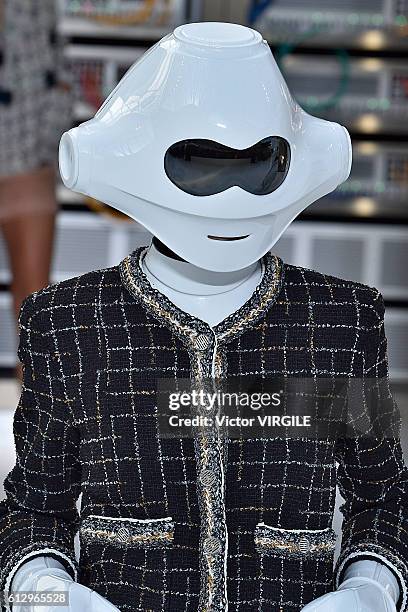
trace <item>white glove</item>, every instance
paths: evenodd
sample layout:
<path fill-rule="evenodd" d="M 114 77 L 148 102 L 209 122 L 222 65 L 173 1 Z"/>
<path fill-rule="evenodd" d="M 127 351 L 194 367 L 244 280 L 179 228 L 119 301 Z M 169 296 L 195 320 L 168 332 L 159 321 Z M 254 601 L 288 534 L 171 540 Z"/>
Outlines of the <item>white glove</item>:
<path fill-rule="evenodd" d="M 374 561 L 365 560 L 352 563 L 345 572 L 345 579 L 336 591 L 325 595 L 308 604 L 301 611 L 303 612 L 396 612 L 395 604 L 399 597 L 399 588 L 397 580 L 392 572 L 384 565 Z"/>
<path fill-rule="evenodd" d="M 87 587 L 75 582 L 65 569 L 63 565 L 51 557 L 40 556 L 28 561 L 18 569 L 13 579 L 11 587 L 11 592 L 19 592 L 26 591 L 51 593 L 55 592 L 67 592 L 69 600 L 69 606 L 53 605 L 12 605 L 12 612 L 120 612 L 116 607 L 98 594 Z"/>

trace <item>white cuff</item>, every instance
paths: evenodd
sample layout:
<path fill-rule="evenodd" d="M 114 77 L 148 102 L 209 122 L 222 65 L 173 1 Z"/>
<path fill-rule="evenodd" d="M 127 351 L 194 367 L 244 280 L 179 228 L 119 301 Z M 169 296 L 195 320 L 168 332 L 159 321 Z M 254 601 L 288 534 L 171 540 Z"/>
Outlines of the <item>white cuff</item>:
<path fill-rule="evenodd" d="M 336 572 L 335 583 L 336 590 L 339 588 L 340 578 L 345 565 L 350 563 L 352 559 L 356 561 L 369 557 L 373 560 L 377 560 L 390 569 L 399 580 L 399 584 L 402 590 L 401 594 L 401 605 L 400 607 L 401 611 L 405 611 L 407 607 L 408 595 L 405 579 L 400 569 L 390 561 L 389 554 L 387 557 L 382 554 L 373 551 L 372 548 L 377 546 L 372 544 L 363 550 L 357 550 L 346 555 L 338 567 Z M 378 546 L 381 551 L 383 549 Z"/>
<path fill-rule="evenodd" d="M 13 579 L 18 571 L 22 566 L 25 563 L 29 560 L 37 556 L 47 556 L 52 555 L 60 558 L 64 561 L 69 564 L 69 565 L 73 571 L 74 577 L 74 581 L 77 581 L 77 570 L 75 565 L 70 558 L 58 549 L 46 548 L 34 550 L 27 554 L 11 569 L 6 577 L 4 590 L 6 599 L 9 591 L 11 591 L 11 586 Z M 10 607 L 6 600 L 5 605 L 5 612 L 12 612 Z"/>

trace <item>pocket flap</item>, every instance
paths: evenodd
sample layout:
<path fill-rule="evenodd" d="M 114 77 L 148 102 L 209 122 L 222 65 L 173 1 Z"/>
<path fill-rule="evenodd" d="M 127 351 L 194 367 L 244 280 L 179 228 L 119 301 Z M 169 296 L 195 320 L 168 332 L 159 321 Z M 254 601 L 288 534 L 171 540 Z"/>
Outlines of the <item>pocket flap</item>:
<path fill-rule="evenodd" d="M 121 546 L 144 547 L 154 548 L 166 546 L 172 543 L 174 532 L 174 523 L 170 517 L 154 519 L 115 518 L 102 516 L 90 515 L 82 521 L 79 533 L 82 540 L 86 542 L 98 540 L 107 542 Z"/>
<path fill-rule="evenodd" d="M 336 543 L 336 533 L 332 528 L 328 528 L 320 530 L 292 530 L 279 528 L 270 526 L 264 523 L 257 523 L 255 530 L 255 547 L 257 551 L 263 554 L 269 554 L 277 556 L 299 558 L 316 557 L 334 554 Z"/>

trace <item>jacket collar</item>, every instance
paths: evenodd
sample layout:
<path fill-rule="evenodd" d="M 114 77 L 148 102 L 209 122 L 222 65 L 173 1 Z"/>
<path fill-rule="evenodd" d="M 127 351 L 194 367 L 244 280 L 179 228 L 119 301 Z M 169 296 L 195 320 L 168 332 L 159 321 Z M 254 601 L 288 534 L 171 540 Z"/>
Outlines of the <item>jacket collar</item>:
<path fill-rule="evenodd" d="M 213 327 L 179 308 L 169 298 L 153 287 L 140 266 L 140 262 L 149 247 L 139 247 L 123 259 L 118 266 L 123 284 L 137 301 L 141 303 L 149 313 L 164 324 L 183 340 L 192 340 L 203 334 L 207 336 L 211 334 L 215 336 L 219 344 L 228 342 L 242 334 L 264 316 L 267 311 L 275 302 L 282 286 L 284 274 L 284 266 L 282 261 L 279 257 L 268 252 L 261 258 L 262 270 L 262 278 L 252 295 L 240 308 Z"/>

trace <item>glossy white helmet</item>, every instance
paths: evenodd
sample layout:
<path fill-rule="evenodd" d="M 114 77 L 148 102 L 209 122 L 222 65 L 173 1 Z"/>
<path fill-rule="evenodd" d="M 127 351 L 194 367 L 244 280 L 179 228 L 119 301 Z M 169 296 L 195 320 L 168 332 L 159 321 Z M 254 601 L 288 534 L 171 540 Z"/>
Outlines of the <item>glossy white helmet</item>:
<path fill-rule="evenodd" d="M 240 25 L 208 22 L 180 26 L 153 47 L 130 69 L 93 118 L 63 135 L 60 147 L 60 170 L 65 186 L 103 201 L 139 222 L 182 258 L 202 268 L 214 271 L 230 271 L 242 269 L 256 261 L 272 248 L 291 221 L 310 204 L 332 191 L 349 176 L 352 156 L 349 134 L 343 126 L 313 117 L 302 110 L 293 99 L 266 42 L 258 32 Z"/>

